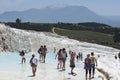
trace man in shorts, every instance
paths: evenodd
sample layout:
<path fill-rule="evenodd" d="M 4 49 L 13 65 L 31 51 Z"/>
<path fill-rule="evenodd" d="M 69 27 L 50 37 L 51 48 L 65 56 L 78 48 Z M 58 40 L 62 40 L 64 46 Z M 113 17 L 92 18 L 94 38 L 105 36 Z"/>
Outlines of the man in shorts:
<path fill-rule="evenodd" d="M 37 75 L 36 74 L 37 67 L 38 63 L 38 59 L 34 57 L 36 56 L 33 54 L 31 60 L 30 58 L 30 62 L 32 69 L 33 76 Z"/>
<path fill-rule="evenodd" d="M 97 67 L 97 61 L 96 57 L 95 57 L 93 52 L 91 52 L 91 58 L 90 56 L 91 60 L 91 66 L 92 74 L 92 78 L 94 78 L 95 70 L 95 63 Z"/>

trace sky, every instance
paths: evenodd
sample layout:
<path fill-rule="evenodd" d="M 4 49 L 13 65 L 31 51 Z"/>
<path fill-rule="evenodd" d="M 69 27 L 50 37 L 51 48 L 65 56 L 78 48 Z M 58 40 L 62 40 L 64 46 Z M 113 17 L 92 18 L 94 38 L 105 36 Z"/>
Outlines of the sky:
<path fill-rule="evenodd" d="M 36 8 L 38 9 L 50 6 L 61 6 L 65 5 L 63 6 L 75 5 L 80 6 L 84 6 L 95 12 L 100 15 L 105 16 L 120 16 L 120 0 L 0 0 L 0 13 L 2 13 L 10 11 L 22 11 L 27 10 L 32 8 Z"/>

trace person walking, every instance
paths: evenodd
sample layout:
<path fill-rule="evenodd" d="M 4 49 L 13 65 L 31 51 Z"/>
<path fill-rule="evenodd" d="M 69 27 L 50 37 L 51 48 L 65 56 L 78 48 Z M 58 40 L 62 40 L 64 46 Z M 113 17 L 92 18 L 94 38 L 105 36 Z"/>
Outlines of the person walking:
<path fill-rule="evenodd" d="M 43 52 L 44 54 L 44 49 L 42 45 L 41 46 L 38 51 L 39 55 L 39 61 L 44 61 L 44 57 Z"/>
<path fill-rule="evenodd" d="M 80 55 L 81 57 L 81 61 L 83 61 L 83 56 L 82 51 Z"/>
<path fill-rule="evenodd" d="M 79 59 L 79 55 L 77 55 L 76 57 L 77 63 Z"/>
<path fill-rule="evenodd" d="M 58 60 L 57 69 L 61 69 L 62 67 L 62 49 L 60 49 L 56 55 L 55 60 L 57 56 L 58 58 Z"/>
<path fill-rule="evenodd" d="M 71 70 L 71 74 L 74 74 L 73 70 L 75 67 L 75 61 L 76 53 L 74 52 L 72 52 L 70 58 L 70 64 Z"/>
<path fill-rule="evenodd" d="M 88 74 L 89 71 L 89 80 L 91 80 L 91 63 L 90 54 L 88 54 L 84 61 L 84 63 L 85 75 L 86 80 L 87 80 Z"/>
<path fill-rule="evenodd" d="M 94 52 L 91 52 L 91 58 L 90 56 L 91 60 L 91 66 L 92 74 L 92 78 L 94 78 L 95 70 L 95 66 L 97 66 L 97 60 L 95 56 L 94 57 Z"/>
<path fill-rule="evenodd" d="M 46 45 L 44 45 L 43 50 L 43 63 L 45 63 L 47 50 Z"/>
<path fill-rule="evenodd" d="M 54 52 L 52 53 L 56 53 L 56 47 L 54 47 Z"/>
<path fill-rule="evenodd" d="M 26 62 L 25 53 L 23 50 L 20 52 L 20 56 L 22 57 L 21 62 L 22 64 Z"/>
<path fill-rule="evenodd" d="M 30 58 L 30 64 L 32 68 L 33 78 L 36 74 L 37 67 L 38 63 L 38 60 L 33 53 L 31 60 Z"/>
<path fill-rule="evenodd" d="M 63 65 L 62 70 L 66 70 L 65 67 L 65 65 L 67 57 L 67 53 L 65 48 L 63 48 L 62 51 L 62 57 Z"/>

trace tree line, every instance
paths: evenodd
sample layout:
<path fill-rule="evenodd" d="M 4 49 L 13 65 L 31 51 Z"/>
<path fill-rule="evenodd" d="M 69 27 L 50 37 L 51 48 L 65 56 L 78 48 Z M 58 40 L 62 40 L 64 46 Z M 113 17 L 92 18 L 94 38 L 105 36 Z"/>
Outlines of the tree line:
<path fill-rule="evenodd" d="M 114 35 L 113 39 L 115 40 L 113 41 L 119 43 L 120 41 L 120 28 L 116 28 L 105 24 L 93 22 L 79 23 L 64 23 L 60 22 L 56 23 L 39 23 L 25 22 L 21 22 L 21 19 L 17 18 L 16 21 L 17 22 L 9 22 L 4 24 L 9 25 L 12 27 L 20 29 L 29 30 L 42 31 L 46 32 L 50 32 L 53 27 L 65 29 L 72 30 L 79 30 L 84 31 L 82 30 L 86 31 L 84 30 L 99 32 L 107 34 L 111 34 Z"/>

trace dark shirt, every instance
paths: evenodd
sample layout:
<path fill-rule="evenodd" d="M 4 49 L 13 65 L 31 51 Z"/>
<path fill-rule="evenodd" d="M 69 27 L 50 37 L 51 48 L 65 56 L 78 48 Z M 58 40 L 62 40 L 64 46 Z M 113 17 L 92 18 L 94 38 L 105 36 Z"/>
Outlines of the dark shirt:
<path fill-rule="evenodd" d="M 85 58 L 85 63 L 84 68 L 87 69 L 91 69 L 91 59 L 89 58 Z"/>

